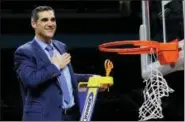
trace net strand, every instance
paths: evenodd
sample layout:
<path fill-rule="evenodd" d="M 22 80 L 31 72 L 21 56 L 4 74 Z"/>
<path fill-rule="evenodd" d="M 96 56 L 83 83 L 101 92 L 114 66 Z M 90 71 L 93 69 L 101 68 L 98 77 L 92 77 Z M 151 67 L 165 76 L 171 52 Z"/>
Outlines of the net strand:
<path fill-rule="evenodd" d="M 166 81 L 163 77 L 162 73 L 157 69 L 155 69 L 151 64 L 151 67 L 150 76 L 142 82 L 146 83 L 145 87 L 143 91 L 144 98 L 144 102 L 143 103 L 139 109 L 139 116 L 140 120 L 145 120 L 154 119 L 163 118 L 161 103 L 162 105 L 162 101 L 161 98 L 164 97 L 168 97 L 170 92 L 171 93 L 175 91 L 169 87 Z M 154 62 L 152 61 L 157 61 L 157 56 L 152 52 L 154 51 L 151 47 L 151 58 L 150 63 Z"/>

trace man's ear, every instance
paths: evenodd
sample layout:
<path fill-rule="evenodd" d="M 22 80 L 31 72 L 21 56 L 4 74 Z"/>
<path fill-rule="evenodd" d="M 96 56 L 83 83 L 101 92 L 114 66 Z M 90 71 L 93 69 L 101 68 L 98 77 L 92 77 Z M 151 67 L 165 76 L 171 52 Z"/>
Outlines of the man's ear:
<path fill-rule="evenodd" d="M 32 28 L 36 29 L 34 28 L 36 28 L 36 23 L 32 18 L 31 20 L 31 24 Z"/>

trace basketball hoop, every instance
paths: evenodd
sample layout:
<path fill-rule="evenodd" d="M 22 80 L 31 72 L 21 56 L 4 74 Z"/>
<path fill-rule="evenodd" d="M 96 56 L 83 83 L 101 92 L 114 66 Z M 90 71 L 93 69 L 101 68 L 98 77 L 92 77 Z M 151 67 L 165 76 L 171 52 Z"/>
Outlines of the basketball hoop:
<path fill-rule="evenodd" d="M 147 54 L 151 54 L 150 60 L 151 62 L 150 63 L 152 64 L 154 58 L 154 62 L 158 59 L 161 65 L 170 64 L 175 64 L 179 56 L 178 44 L 178 40 L 175 40 L 169 43 L 160 43 L 155 41 L 145 40 L 130 40 L 128 41 L 118 41 L 106 43 L 99 45 L 99 50 L 103 52 L 110 52 L 117 53 L 121 55 L 128 55 Z M 140 120 L 147 120 L 152 119 L 163 118 L 161 104 L 162 106 L 162 97 L 168 97 L 170 92 L 171 94 L 174 90 L 169 87 L 161 72 L 156 68 L 151 65 L 150 70 L 150 74 L 149 74 L 148 78 L 143 81 L 146 85 L 143 91 L 144 98 L 144 102 L 139 109 L 139 114 Z M 141 47 L 131 48 L 112 48 L 116 46 L 126 45 L 127 44 L 131 44 L 134 46 L 139 46 Z"/>
<path fill-rule="evenodd" d="M 146 54 L 151 54 L 155 53 L 157 56 L 160 63 L 160 64 L 164 65 L 167 64 L 171 64 L 176 62 L 179 56 L 178 47 L 178 40 L 173 41 L 169 43 L 160 43 L 155 41 L 143 40 L 128 40 L 124 41 L 118 41 L 106 43 L 99 45 L 99 50 L 103 52 L 112 52 L 117 53 L 121 55 L 129 55 Z M 132 44 L 134 46 L 139 46 L 141 47 L 131 48 L 113 48 L 113 46 L 117 46 L 126 45 L 128 44 Z M 151 49 L 153 49 L 153 52 L 151 52 Z"/>

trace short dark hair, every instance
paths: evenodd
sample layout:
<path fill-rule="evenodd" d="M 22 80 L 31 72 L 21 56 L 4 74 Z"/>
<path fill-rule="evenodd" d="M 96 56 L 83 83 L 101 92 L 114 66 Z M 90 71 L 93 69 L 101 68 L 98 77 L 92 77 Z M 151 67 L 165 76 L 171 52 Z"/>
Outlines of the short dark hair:
<path fill-rule="evenodd" d="M 50 11 L 50 10 L 54 12 L 54 9 L 52 7 L 48 6 L 40 6 L 36 7 L 35 9 L 33 9 L 31 17 L 32 20 L 37 21 L 39 17 L 38 14 L 40 12 L 46 11 Z"/>

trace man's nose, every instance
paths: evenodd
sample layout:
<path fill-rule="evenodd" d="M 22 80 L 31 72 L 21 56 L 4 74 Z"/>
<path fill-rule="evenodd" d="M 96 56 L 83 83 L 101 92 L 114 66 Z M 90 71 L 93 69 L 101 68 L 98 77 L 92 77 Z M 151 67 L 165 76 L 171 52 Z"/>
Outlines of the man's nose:
<path fill-rule="evenodd" d="M 49 20 L 48 23 L 49 27 L 50 26 L 54 25 L 54 22 L 53 22 Z"/>

